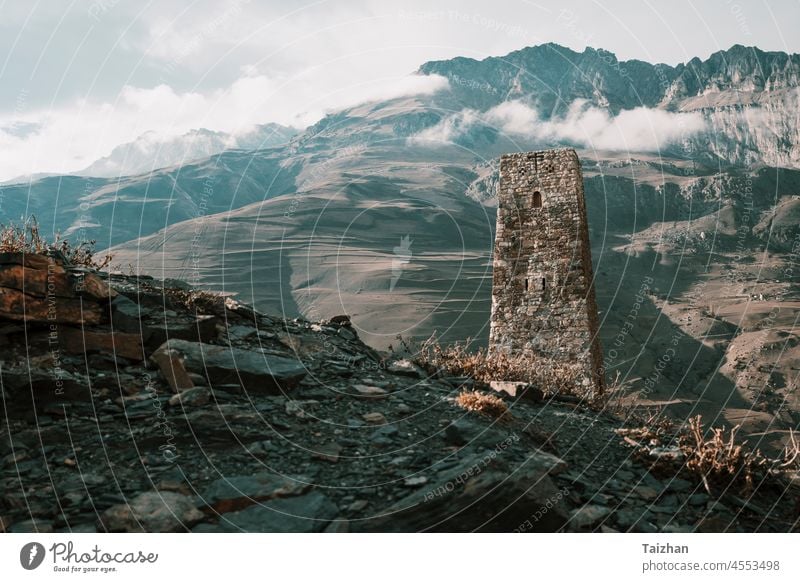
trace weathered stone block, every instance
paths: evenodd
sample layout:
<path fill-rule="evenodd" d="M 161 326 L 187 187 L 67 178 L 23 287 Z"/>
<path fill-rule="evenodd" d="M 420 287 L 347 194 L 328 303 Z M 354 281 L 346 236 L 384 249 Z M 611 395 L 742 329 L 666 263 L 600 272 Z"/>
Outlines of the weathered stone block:
<path fill-rule="evenodd" d="M 301 361 L 266 353 L 222 346 L 171 339 L 162 345 L 157 351 L 173 351 L 181 357 L 181 361 L 186 370 L 204 375 L 212 387 L 227 384 L 240 384 L 245 391 L 253 393 L 282 393 L 285 389 L 295 387 L 306 375 L 308 371 Z"/>
<path fill-rule="evenodd" d="M 84 301 L 78 298 L 60 297 L 54 296 L 46 299 L 24 293 L 16 289 L 0 287 L 0 317 L 8 320 L 45 323 L 63 323 L 79 325 L 85 324 L 92 325 L 99 323 L 102 318 L 102 310 L 100 305 L 92 301 Z"/>
<path fill-rule="evenodd" d="M 92 352 L 106 353 L 136 361 L 144 360 L 144 354 L 141 335 L 137 334 L 103 330 L 83 329 L 65 327 L 58 330 L 58 344 L 66 353 L 77 354 Z"/>

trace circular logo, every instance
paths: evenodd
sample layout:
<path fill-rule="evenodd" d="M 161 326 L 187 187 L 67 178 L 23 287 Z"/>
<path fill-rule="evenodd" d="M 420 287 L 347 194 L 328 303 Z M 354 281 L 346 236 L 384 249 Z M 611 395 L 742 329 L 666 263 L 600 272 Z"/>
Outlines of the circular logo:
<path fill-rule="evenodd" d="M 40 566 L 45 557 L 45 549 L 43 545 L 37 542 L 30 542 L 23 546 L 20 552 L 20 562 L 23 568 L 27 570 L 33 570 Z"/>

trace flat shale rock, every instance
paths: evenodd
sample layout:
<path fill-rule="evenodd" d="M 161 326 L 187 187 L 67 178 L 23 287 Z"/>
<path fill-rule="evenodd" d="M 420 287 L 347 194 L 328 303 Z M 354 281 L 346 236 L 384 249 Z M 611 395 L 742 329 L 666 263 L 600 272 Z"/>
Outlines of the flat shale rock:
<path fill-rule="evenodd" d="M 192 388 L 195 384 L 189 373 L 185 368 L 182 355 L 177 350 L 168 348 L 165 344 L 152 354 L 151 359 L 158 367 L 162 375 L 166 380 L 172 390 L 176 393 Z"/>
<path fill-rule="evenodd" d="M 112 506 L 102 513 L 100 517 L 100 524 L 106 531 L 129 532 L 180 532 L 188 530 L 204 518 L 204 514 L 195 507 L 196 499 L 192 497 L 172 492 L 157 492 L 153 491 L 140 494 L 127 502 Z"/>
<path fill-rule="evenodd" d="M 530 384 L 525 382 L 507 381 L 491 381 L 489 384 L 490 388 L 495 391 L 513 398 L 524 398 L 533 402 L 541 402 L 544 398 L 544 394 L 541 390 Z"/>
<path fill-rule="evenodd" d="M 224 346 L 191 342 L 183 340 L 168 340 L 158 350 L 173 350 L 181 355 L 186 369 L 206 376 L 211 385 L 240 383 L 245 391 L 253 393 L 281 393 L 285 389 L 294 387 L 306 376 L 307 370 L 303 363 L 297 360 L 265 353 Z"/>
<path fill-rule="evenodd" d="M 112 300 L 117 297 L 118 293 L 103 279 L 92 272 L 87 272 L 77 277 L 76 289 L 81 295 L 103 302 Z"/>
<path fill-rule="evenodd" d="M 339 512 L 335 504 L 323 494 L 317 491 L 313 491 L 303 496 L 276 499 L 238 511 L 222 514 L 217 524 L 201 524 L 194 528 L 193 532 L 254 532 L 277 533 L 312 533 L 324 531 Z"/>
<path fill-rule="evenodd" d="M 502 458 L 503 452 L 489 450 L 467 455 L 454 467 L 440 473 L 436 479 L 398 501 L 383 512 L 384 517 L 369 521 L 359 526 L 366 531 L 412 532 L 424 531 L 438 532 L 498 532 L 519 530 L 526 522 L 531 524 L 525 531 L 542 532 L 556 532 L 567 523 L 568 515 L 563 497 L 550 478 L 550 473 L 558 470 L 565 465 L 563 461 L 540 451 L 533 451 L 524 462 L 514 466 Z"/>
<path fill-rule="evenodd" d="M 204 387 L 193 387 L 176 394 L 170 398 L 169 403 L 172 406 L 198 407 L 203 406 L 209 403 L 211 399 L 211 394 L 208 388 Z"/>
<path fill-rule="evenodd" d="M 8 529 L 8 533 L 51 533 L 55 530 L 52 525 L 48 520 L 40 519 L 30 519 L 21 521 L 11 525 Z"/>
<path fill-rule="evenodd" d="M 386 367 L 387 371 L 393 374 L 410 376 L 411 377 L 424 377 L 424 372 L 414 363 L 406 359 L 401 359 L 390 362 Z"/>
<path fill-rule="evenodd" d="M 59 347 L 69 354 L 82 354 L 88 352 L 96 352 L 109 354 L 135 361 L 140 361 L 144 359 L 144 352 L 142 338 L 139 334 L 114 331 L 75 328 L 66 326 L 58 331 Z"/>
<path fill-rule="evenodd" d="M 0 319 L 37 323 L 82 325 L 99 323 L 103 316 L 103 304 L 115 296 L 115 291 L 95 273 L 79 267 L 70 267 L 59 252 L 48 256 L 25 253 L 0 253 Z"/>
<path fill-rule="evenodd" d="M 34 270 L 47 270 L 48 268 L 55 273 L 64 273 L 65 269 L 62 260 L 56 257 L 51 257 L 41 254 L 18 252 L 2 252 L 0 255 L 0 265 L 19 265 Z"/>
<path fill-rule="evenodd" d="M 212 340 L 217 334 L 216 326 L 217 318 L 212 315 L 187 315 L 179 317 L 170 317 L 165 321 L 164 314 L 158 314 L 146 321 L 146 328 L 147 332 L 146 343 L 152 350 L 169 340 L 184 340 L 190 342 L 206 342 Z"/>
<path fill-rule="evenodd" d="M 611 508 L 597 505 L 586 505 L 576 509 L 571 514 L 570 521 L 570 525 L 577 529 L 581 529 L 591 527 L 599 523 L 608 517 L 611 512 Z"/>
<path fill-rule="evenodd" d="M 22 366 L 2 369 L 2 401 L 0 405 L 0 413 L 15 418 L 26 417 L 33 421 L 34 410 L 43 411 L 47 406 L 77 402 L 91 403 L 92 394 L 85 378 L 76 372 L 72 372 L 52 366 L 46 368 Z"/>
<path fill-rule="evenodd" d="M 58 297 L 75 297 L 75 291 L 73 283 L 65 272 L 48 272 L 47 269 L 37 270 L 17 264 L 8 264 L 0 266 L 0 287 L 9 288 L 43 297 L 49 294 Z"/>
<path fill-rule="evenodd" d="M 141 319 L 142 315 L 148 310 L 124 295 L 119 295 L 110 303 L 111 323 L 111 327 L 117 330 L 130 333 L 141 333 L 144 331 Z"/>
<path fill-rule="evenodd" d="M 268 472 L 263 472 L 254 475 L 238 476 L 218 479 L 209 486 L 202 495 L 202 502 L 208 507 L 219 513 L 223 513 L 240 510 L 253 504 L 281 497 L 298 496 L 309 489 L 308 478 L 298 478 L 294 479 Z"/>
<path fill-rule="evenodd" d="M 7 320 L 31 322 L 81 325 L 85 324 L 94 325 L 101 322 L 103 311 L 100 304 L 79 298 L 61 297 L 54 297 L 52 302 L 36 296 L 28 294 L 13 288 L 0 287 L 0 317 Z"/>

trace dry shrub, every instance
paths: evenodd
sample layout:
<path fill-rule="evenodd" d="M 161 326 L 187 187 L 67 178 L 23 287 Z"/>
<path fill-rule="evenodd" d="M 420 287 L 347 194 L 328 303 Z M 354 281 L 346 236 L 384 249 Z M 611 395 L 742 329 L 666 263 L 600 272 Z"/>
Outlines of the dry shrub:
<path fill-rule="evenodd" d="M 45 255 L 59 252 L 70 264 L 95 269 L 101 269 L 107 266 L 112 260 L 112 256 L 108 253 L 98 260 L 95 255 L 94 248 L 96 241 L 85 241 L 75 245 L 57 235 L 54 241 L 50 242 L 41 235 L 39 226 L 35 218 L 31 217 L 20 226 L 14 224 L 0 225 L 0 252 L 16 252 Z"/>
<path fill-rule="evenodd" d="M 203 290 L 189 289 L 184 289 L 172 287 L 165 287 L 157 289 L 162 292 L 171 300 L 172 304 L 200 314 L 224 314 L 225 306 L 225 297 L 217 293 Z M 152 284 L 150 287 L 156 289 Z"/>
<path fill-rule="evenodd" d="M 691 472 L 699 476 L 708 492 L 714 487 L 726 488 L 732 485 L 740 485 L 744 491 L 752 491 L 755 481 L 763 477 L 770 463 L 758 450 L 749 450 L 746 446 L 746 442 L 738 445 L 735 440 L 739 425 L 728 431 L 722 428 L 711 428 L 708 438 L 702 426 L 702 417 L 698 415 L 689 419 L 687 430 L 679 437 L 679 445 L 686 455 L 685 467 Z"/>
<path fill-rule="evenodd" d="M 192 288 L 189 283 L 174 279 L 157 280 L 150 277 L 141 277 L 132 268 L 128 278 L 138 279 L 137 284 L 143 290 L 150 292 L 161 294 L 170 308 L 185 311 L 193 312 L 199 315 L 215 315 L 226 319 L 232 312 L 247 319 L 252 320 L 261 315 L 251 307 L 222 292 Z"/>
<path fill-rule="evenodd" d="M 731 429 L 715 428 L 705 431 L 702 425 L 702 417 L 698 415 L 690 418 L 685 426 L 677 430 L 670 420 L 657 413 L 639 426 L 622 428 L 616 431 L 630 445 L 635 448 L 635 455 L 649 465 L 651 471 L 662 476 L 673 476 L 685 470 L 700 480 L 708 493 L 712 495 L 723 493 L 731 487 L 744 494 L 752 492 L 755 486 L 768 477 L 777 477 L 799 470 L 800 449 L 792 431 L 782 459 L 769 459 L 759 449 L 749 449 L 746 442 L 736 443 L 736 436 L 740 426 Z"/>
<path fill-rule="evenodd" d="M 629 415 L 625 419 L 627 427 L 616 429 L 616 432 L 626 437 L 626 442 L 637 447 L 655 446 L 659 447 L 674 439 L 675 429 L 673 421 L 665 415 L 661 407 L 656 407 L 655 409 L 639 407 L 631 410 Z"/>
<path fill-rule="evenodd" d="M 456 404 L 461 407 L 471 412 L 475 412 L 489 416 L 493 418 L 500 418 L 507 414 L 510 415 L 508 407 L 502 399 L 492 394 L 487 394 L 476 391 L 464 391 L 459 394 L 456 399 Z"/>
<path fill-rule="evenodd" d="M 70 264 L 76 265 L 98 270 L 103 269 L 109 265 L 113 259 L 113 255 L 107 253 L 98 258 L 94 251 L 95 240 L 85 241 L 73 247 L 67 240 L 57 240 L 56 247 L 62 253 Z"/>
<path fill-rule="evenodd" d="M 30 219 L 21 226 L 18 226 L 12 223 L 8 225 L 0 225 L 0 252 L 7 252 L 11 253 L 18 252 L 34 254 L 44 254 L 51 250 L 51 246 L 40 234 L 38 224 L 35 219 Z"/>
<path fill-rule="evenodd" d="M 783 450 L 784 458 L 777 463 L 777 467 L 781 470 L 793 472 L 800 471 L 800 444 L 795 436 L 794 432 L 790 427 L 789 432 L 789 440 Z"/>
<path fill-rule="evenodd" d="M 596 404 L 609 414 L 618 418 L 623 419 L 627 422 L 632 419 L 642 419 L 646 420 L 653 415 L 652 411 L 646 410 L 639 402 L 639 396 L 630 389 L 631 380 L 625 381 L 621 373 L 617 371 L 611 379 L 606 378 L 603 393 L 595 397 Z M 660 411 L 654 414 L 659 415 Z"/>
<path fill-rule="evenodd" d="M 591 389 L 587 392 L 580 382 L 582 372 L 579 367 L 527 354 L 512 356 L 502 352 L 490 354 L 485 348 L 469 349 L 472 340 L 457 344 L 442 345 L 432 336 L 418 346 L 400 338 L 401 344 L 405 351 L 411 354 L 417 364 L 430 373 L 442 373 L 454 376 L 465 376 L 481 382 L 487 383 L 494 380 L 505 380 L 531 383 L 541 389 L 546 395 L 567 394 L 582 398 L 592 398 Z"/>

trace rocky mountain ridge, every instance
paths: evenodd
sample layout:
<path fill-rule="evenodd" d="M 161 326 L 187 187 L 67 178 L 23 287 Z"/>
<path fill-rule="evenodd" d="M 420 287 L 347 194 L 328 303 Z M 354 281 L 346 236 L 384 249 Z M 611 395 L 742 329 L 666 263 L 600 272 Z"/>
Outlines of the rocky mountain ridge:
<path fill-rule="evenodd" d="M 286 144 L 297 133 L 295 129 L 272 123 L 254 126 L 250 131 L 237 134 L 201 129 L 191 131 L 179 136 L 169 137 L 160 135 L 154 131 L 147 132 L 132 142 L 117 146 L 106 156 L 97 160 L 76 175 L 101 178 L 114 178 L 144 174 L 172 166 L 182 166 L 232 149 L 259 150 Z"/>
<path fill-rule="evenodd" d="M 433 94 L 365 104 L 330 114 L 280 147 L 268 138 L 240 143 L 247 151 L 210 151 L 208 159 L 191 161 L 183 154 L 168 162 L 183 164 L 178 168 L 160 168 L 157 160 L 136 165 L 145 175 L 121 177 L 115 168 L 111 180 L 85 171 L 83 177 L 51 176 L 23 184 L 3 184 L 3 214 L 13 219 L 35 214 L 47 232 L 77 233 L 104 248 L 147 235 L 169 225 L 217 211 L 231 210 L 286 193 L 303 191 L 304 184 L 296 180 L 302 166 L 320 174 L 339 157 L 362 157 L 367 147 L 381 150 L 392 145 L 416 152 L 409 159 L 424 159 L 428 163 L 439 163 L 440 154 L 405 141 L 462 111 L 484 112 L 504 103 L 517 101 L 536 111 L 542 122 L 565 115 L 575 103 L 582 100 L 612 115 L 642 107 L 673 112 L 700 112 L 705 130 L 687 136 L 687 144 L 665 144 L 659 149 L 665 158 L 690 159 L 707 167 L 760 165 L 798 167 L 798 61 L 796 56 L 737 45 L 703 60 L 696 58 L 675 67 L 638 61 L 618 61 L 611 52 L 591 48 L 581 53 L 552 44 L 546 44 L 479 61 L 461 58 L 422 64 L 418 74 L 437 74 L 449 79 L 449 88 Z M 511 140 L 496 128 L 482 123 L 452 141 L 475 151 L 466 165 L 471 172 L 502 152 L 553 145 L 515 135 Z M 213 200 L 224 190 L 224 206 L 205 208 L 203 190 L 214 189 Z M 285 130 L 268 125 L 263 127 L 283 140 L 292 137 Z M 451 151 L 447 154 L 453 166 L 461 166 L 460 153 Z M 57 213 L 51 201 L 56 192 Z M 163 215 L 165 202 L 172 210 Z M 126 153 L 134 146 L 123 146 Z"/>
<path fill-rule="evenodd" d="M 758 48 L 739 45 L 716 52 L 704 60 L 697 57 L 679 65 L 653 64 L 639 60 L 620 61 L 613 53 L 602 49 L 587 48 L 581 53 L 553 43 L 519 49 L 502 57 L 489 57 L 480 61 L 463 57 L 426 63 L 418 70 L 423 74 L 434 74 L 465 80 L 453 83 L 454 89 L 471 98 L 471 105 L 482 110 L 515 96 L 550 94 L 549 100 L 541 101 L 541 111 L 559 113 L 571 100 L 582 98 L 610 107 L 613 112 L 638 107 L 665 107 L 679 111 L 688 99 L 729 92 L 740 95 L 739 104 L 755 103 L 754 96 L 760 92 L 796 88 L 800 83 L 800 56 L 779 52 L 766 52 Z M 483 101 L 476 98 L 482 94 L 487 98 Z"/>
<path fill-rule="evenodd" d="M 420 68 L 420 73 L 441 75 L 450 80 L 452 100 L 445 97 L 440 100 L 444 112 L 458 103 L 463 108 L 485 111 L 509 101 L 518 101 L 535 110 L 542 122 L 567 116 L 576 102 L 583 101 L 614 115 L 640 108 L 701 115 L 703 130 L 688 132 L 677 150 L 667 142 L 660 144 L 658 151 L 688 156 L 698 161 L 726 166 L 764 165 L 797 168 L 800 161 L 798 122 L 800 111 L 800 63 L 798 56 L 738 45 L 715 53 L 705 60 L 697 58 L 676 66 L 652 64 L 637 60 L 620 61 L 611 52 L 587 48 L 582 54 L 552 43 L 520 50 L 501 57 L 492 57 L 479 61 L 463 58 L 427 63 Z M 620 149 L 637 149 L 634 145 Z"/>

